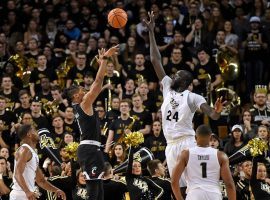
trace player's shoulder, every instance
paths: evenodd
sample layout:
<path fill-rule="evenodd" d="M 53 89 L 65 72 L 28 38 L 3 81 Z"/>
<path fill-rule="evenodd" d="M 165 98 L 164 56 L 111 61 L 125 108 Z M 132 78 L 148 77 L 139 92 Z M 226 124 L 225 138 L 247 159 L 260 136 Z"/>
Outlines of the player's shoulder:
<path fill-rule="evenodd" d="M 165 75 L 162 79 L 161 82 L 163 86 L 165 86 L 169 84 L 171 84 L 172 80 L 169 76 Z"/>

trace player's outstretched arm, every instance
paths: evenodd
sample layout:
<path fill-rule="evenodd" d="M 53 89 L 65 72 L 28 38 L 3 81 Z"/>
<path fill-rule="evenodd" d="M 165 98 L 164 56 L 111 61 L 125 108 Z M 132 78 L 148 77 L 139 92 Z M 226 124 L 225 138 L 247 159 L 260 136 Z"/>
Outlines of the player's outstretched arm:
<path fill-rule="evenodd" d="M 236 200 L 236 191 L 235 186 L 231 173 L 229 166 L 229 160 L 226 154 L 220 151 L 218 153 L 219 164 L 220 162 L 221 177 L 225 183 L 228 196 L 228 200 Z"/>
<path fill-rule="evenodd" d="M 189 155 L 189 151 L 187 150 L 183 150 L 180 156 L 178 156 L 177 163 L 174 168 L 172 172 L 171 179 L 171 184 L 173 192 L 175 196 L 176 200 L 184 200 L 183 196 L 181 194 L 179 182 L 181 176 L 184 171 L 185 168 L 187 164 Z"/>
<path fill-rule="evenodd" d="M 154 22 L 154 15 L 152 10 L 151 14 L 149 11 L 148 14 L 150 19 L 148 20 L 150 21 L 144 20 L 144 22 L 148 28 L 149 33 L 150 47 L 150 56 L 151 62 L 153 65 L 155 71 L 160 81 L 161 81 L 166 74 L 162 65 L 161 60 L 161 56 L 156 43 L 154 32 L 155 23 Z"/>
<path fill-rule="evenodd" d="M 85 112 L 94 102 L 100 93 L 102 89 L 103 82 L 106 70 L 106 67 L 108 58 L 115 54 L 118 50 L 118 45 L 117 45 L 113 47 L 111 47 L 108 51 L 107 49 L 106 53 L 104 49 L 99 50 L 99 55 L 98 59 L 99 65 L 100 65 L 95 79 L 91 87 L 89 92 L 85 95 L 81 104 L 82 107 Z"/>
<path fill-rule="evenodd" d="M 207 103 L 203 103 L 200 108 L 203 112 L 204 113 L 208 115 L 211 119 L 216 120 L 220 118 L 220 114 L 222 111 L 223 107 L 226 102 L 227 101 L 222 102 L 222 97 L 216 100 L 214 109 L 210 107 Z"/>

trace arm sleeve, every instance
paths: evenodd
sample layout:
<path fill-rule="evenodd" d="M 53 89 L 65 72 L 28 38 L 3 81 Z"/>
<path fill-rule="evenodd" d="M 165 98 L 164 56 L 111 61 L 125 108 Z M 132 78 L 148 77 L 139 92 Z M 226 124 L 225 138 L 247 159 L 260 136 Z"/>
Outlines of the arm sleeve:
<path fill-rule="evenodd" d="M 256 158 L 257 157 L 253 158 L 252 171 L 250 182 L 252 184 L 257 178 L 257 168 L 258 162 Z"/>
<path fill-rule="evenodd" d="M 170 90 L 170 88 L 172 80 L 169 76 L 164 76 L 164 77 L 161 82 L 161 83 L 163 87 L 163 96 L 166 96 Z"/>
<path fill-rule="evenodd" d="M 200 108 L 203 103 L 207 103 L 206 102 L 205 98 L 200 95 L 194 93 L 190 93 L 188 99 L 188 104 L 192 112 L 194 112 L 199 109 L 200 109 Z"/>

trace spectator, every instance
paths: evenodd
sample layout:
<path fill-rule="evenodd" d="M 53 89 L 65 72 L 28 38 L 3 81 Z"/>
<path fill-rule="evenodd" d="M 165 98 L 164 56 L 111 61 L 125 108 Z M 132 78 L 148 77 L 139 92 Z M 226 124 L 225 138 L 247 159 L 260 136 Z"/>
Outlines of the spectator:
<path fill-rule="evenodd" d="M 244 136 L 246 140 L 247 141 L 254 138 L 255 137 L 256 137 L 257 130 L 258 126 L 255 124 L 253 122 L 252 116 L 250 111 L 249 110 L 245 110 L 243 113 L 242 118 L 242 123 L 241 125 L 243 129 Z"/>
<path fill-rule="evenodd" d="M 236 152 L 244 146 L 245 146 L 246 142 L 244 140 L 243 130 L 241 126 L 239 125 L 234 125 L 231 130 L 232 134 L 231 132 L 230 140 L 225 144 L 224 148 L 224 152 L 229 156 L 233 155 Z"/>
<path fill-rule="evenodd" d="M 147 168 L 151 176 L 151 178 L 150 179 L 163 189 L 163 193 L 161 197 L 158 199 L 163 200 L 172 200 L 173 198 L 173 194 L 170 180 L 165 178 L 165 168 L 161 161 L 157 159 L 156 159 L 149 161 L 147 164 Z"/>
<path fill-rule="evenodd" d="M 154 121 L 152 125 L 151 135 L 148 136 L 150 137 L 147 137 L 144 144 L 153 154 L 155 158 L 159 160 L 165 165 L 166 161 L 165 152 L 166 146 L 167 146 L 165 137 L 164 137 L 161 125 L 161 122 L 157 121 Z"/>
<path fill-rule="evenodd" d="M 122 164 L 127 158 L 126 152 L 126 148 L 124 144 L 122 143 L 117 143 L 113 146 L 112 150 L 112 154 L 111 157 L 110 162 L 113 168 L 115 168 Z"/>

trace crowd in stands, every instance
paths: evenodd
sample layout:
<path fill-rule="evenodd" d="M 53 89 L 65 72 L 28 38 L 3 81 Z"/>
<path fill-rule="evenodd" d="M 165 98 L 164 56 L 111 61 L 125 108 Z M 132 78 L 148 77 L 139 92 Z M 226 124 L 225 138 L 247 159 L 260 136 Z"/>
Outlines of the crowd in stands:
<path fill-rule="evenodd" d="M 169 179 L 166 169 L 166 160 L 165 155 L 166 141 L 162 132 L 162 124 L 160 107 L 163 100 L 161 87 L 151 64 L 148 33 L 144 21 L 148 16 L 147 11 L 154 11 L 156 27 L 155 33 L 166 74 L 172 77 L 179 70 L 189 70 L 193 75 L 193 91 L 205 97 L 210 105 L 220 94 L 228 101 L 220 119 L 214 122 L 199 112 L 194 116 L 194 128 L 203 123 L 209 123 L 213 131 L 210 145 L 223 151 L 230 156 L 247 144 L 250 139 L 258 137 L 269 143 L 270 135 L 270 68 L 268 59 L 270 55 L 270 2 L 263 0 L 90 0 L 1 0 L 0 4 L 0 73 L 1 79 L 0 102 L 0 187 L 0 199 L 7 200 L 12 182 L 14 159 L 14 153 L 20 145 L 20 141 L 16 134 L 16 129 L 22 124 L 32 124 L 38 129 L 45 128 L 49 129 L 55 144 L 59 150 L 63 164 L 61 168 L 45 155 L 40 154 L 40 164 L 49 181 L 66 192 L 68 199 L 86 199 L 86 193 L 84 176 L 75 162 L 70 162 L 64 147 L 74 141 L 79 141 L 80 134 L 70 102 L 64 91 L 73 84 L 80 85 L 88 92 L 98 68 L 97 58 L 98 50 L 119 44 L 120 52 L 109 61 L 102 91 L 94 105 L 99 118 L 106 161 L 104 180 L 105 199 L 116 199 L 120 199 L 129 190 L 126 180 L 120 175 L 115 176 L 111 171 L 127 159 L 127 149 L 123 143 L 123 135 L 132 131 L 141 131 L 145 139 L 143 146 L 147 147 L 155 156 L 155 160 L 148 163 L 148 172 L 139 169 L 137 173 L 146 175 L 163 189 L 163 196 L 158 199 L 172 199 Z M 270 196 L 270 180 L 265 172 L 270 170 L 269 165 L 256 162 L 257 178 L 251 161 L 246 160 L 232 167 L 234 174 L 237 191 L 237 199 L 251 199 L 255 186 L 248 183 L 250 179 L 264 181 Z M 108 12 L 115 7 L 124 9 L 128 15 L 126 27 L 115 29 L 109 26 L 107 20 Z M 40 199 L 51 199 L 52 193 L 40 191 Z M 152 192 L 157 196 L 161 192 L 155 187 Z M 231 68 L 235 71 L 228 76 L 226 70 Z M 221 88 L 225 89 L 225 93 L 215 92 Z"/>

